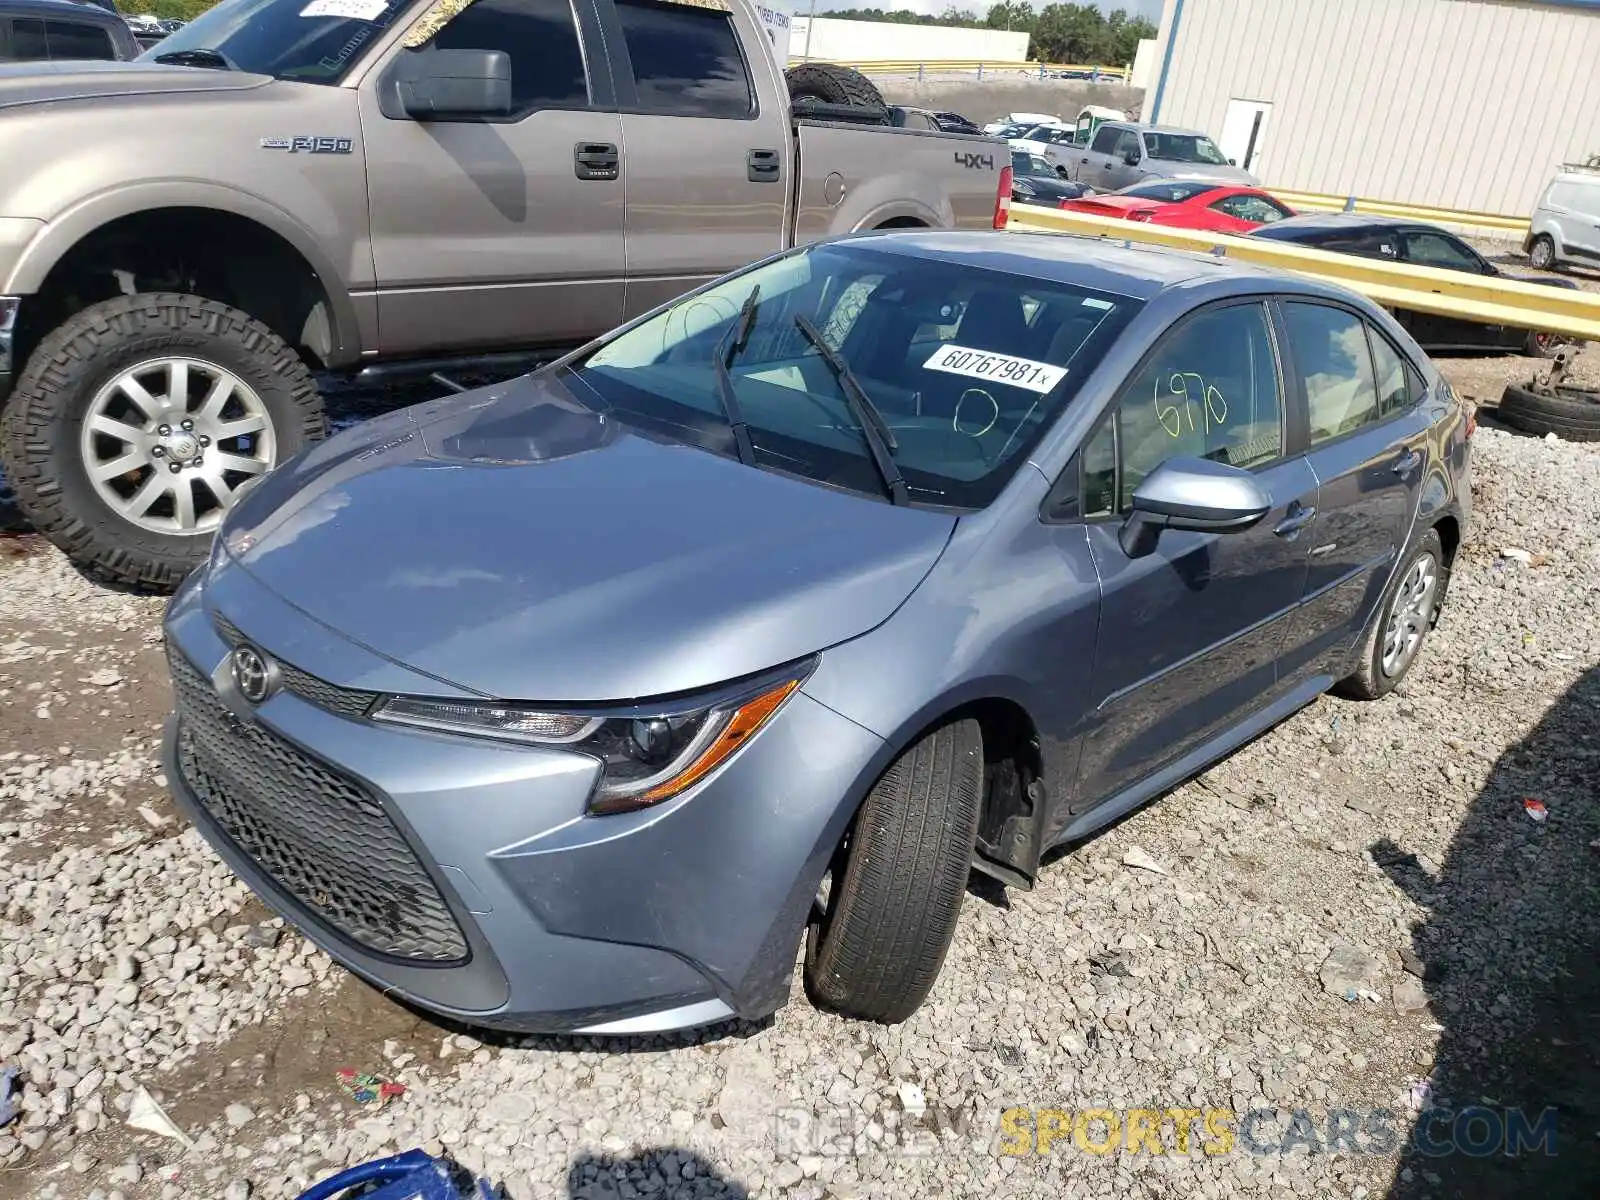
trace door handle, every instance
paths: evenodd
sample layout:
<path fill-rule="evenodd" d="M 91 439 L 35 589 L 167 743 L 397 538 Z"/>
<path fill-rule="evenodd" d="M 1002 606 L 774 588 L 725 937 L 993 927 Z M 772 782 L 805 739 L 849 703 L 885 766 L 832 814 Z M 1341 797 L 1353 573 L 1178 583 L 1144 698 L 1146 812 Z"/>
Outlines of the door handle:
<path fill-rule="evenodd" d="M 751 182 L 777 182 L 780 177 L 780 157 L 778 151 L 767 149 L 751 149 L 747 156 L 747 179 Z"/>
<path fill-rule="evenodd" d="M 581 180 L 592 180 L 605 181 L 618 179 L 620 158 L 616 145 L 606 143 L 578 142 L 574 148 L 574 165 L 576 177 Z"/>
<path fill-rule="evenodd" d="M 1410 476 L 1420 465 L 1422 461 L 1421 454 L 1413 450 L 1407 449 L 1395 463 L 1392 468 L 1393 473 L 1403 478 Z"/>
<path fill-rule="evenodd" d="M 1288 540 L 1294 540 L 1302 529 L 1312 521 L 1316 513 L 1316 507 L 1301 504 L 1298 500 L 1289 505 L 1287 516 L 1274 527 L 1274 534 Z"/>

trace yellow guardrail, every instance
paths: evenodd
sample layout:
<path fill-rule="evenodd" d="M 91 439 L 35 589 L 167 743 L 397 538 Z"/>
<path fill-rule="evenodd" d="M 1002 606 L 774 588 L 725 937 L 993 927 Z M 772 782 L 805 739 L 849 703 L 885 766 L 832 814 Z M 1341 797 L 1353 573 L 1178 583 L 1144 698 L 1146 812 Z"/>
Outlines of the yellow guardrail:
<path fill-rule="evenodd" d="M 1580 340 L 1600 340 L 1600 294 L 1336 253 L 1271 239 L 1206 233 L 1014 203 L 1007 228 L 1015 230 L 1083 235 L 1218 254 L 1230 259 L 1308 275 L 1361 292 L 1381 304 L 1486 323 L 1553 333 Z"/>
<path fill-rule="evenodd" d="M 1528 232 L 1529 221 L 1526 217 L 1467 210 L 1457 210 L 1348 196 L 1304 192 L 1268 187 L 1270 192 L 1292 208 L 1313 211 L 1349 211 L 1366 214 L 1401 218 L 1434 224 L 1460 226 L 1512 235 L 1518 240 Z"/>
<path fill-rule="evenodd" d="M 791 54 L 790 65 L 806 62 L 825 62 L 854 69 L 867 74 L 898 74 L 940 71 L 1019 72 L 1034 74 L 1064 71 L 1098 73 L 1102 79 L 1109 81 L 1124 81 L 1128 68 L 1085 64 L 1061 64 L 1024 61 L 964 60 L 875 60 L 847 61 L 814 57 L 809 59 Z"/>

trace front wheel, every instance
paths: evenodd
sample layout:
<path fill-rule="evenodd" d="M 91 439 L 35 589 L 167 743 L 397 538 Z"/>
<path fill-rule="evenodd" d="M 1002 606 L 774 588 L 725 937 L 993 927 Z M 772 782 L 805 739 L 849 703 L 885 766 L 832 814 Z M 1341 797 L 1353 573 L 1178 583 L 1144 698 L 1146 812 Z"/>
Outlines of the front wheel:
<path fill-rule="evenodd" d="M 977 721 L 963 718 L 937 727 L 904 750 L 879 779 L 864 802 L 818 898 L 819 917 L 807 930 L 805 981 L 814 1002 L 849 1016 L 886 1023 L 902 1022 L 921 1005 L 937 977 L 954 934 L 976 840 L 984 775 L 983 740 Z"/>
<path fill-rule="evenodd" d="M 77 314 L 45 338 L 29 359 L 0 425 L 0 454 L 24 515 L 77 565 L 108 582 L 154 593 L 171 591 L 208 555 L 213 532 L 244 487 L 325 433 L 325 416 L 310 373 L 294 351 L 257 319 L 225 305 L 186 294 L 139 294 L 96 304 Z"/>
<path fill-rule="evenodd" d="M 1363 639 L 1360 660 L 1354 673 L 1335 687 L 1336 692 L 1351 699 L 1371 700 L 1381 698 L 1395 689 L 1415 663 L 1442 603 L 1447 575 L 1441 539 L 1436 531 L 1428 528 L 1411 547 L 1384 596 Z"/>
<path fill-rule="evenodd" d="M 1555 247 L 1552 239 L 1546 235 L 1539 235 L 1533 241 L 1529 249 L 1529 260 L 1532 267 L 1539 270 L 1552 270 L 1555 265 Z"/>

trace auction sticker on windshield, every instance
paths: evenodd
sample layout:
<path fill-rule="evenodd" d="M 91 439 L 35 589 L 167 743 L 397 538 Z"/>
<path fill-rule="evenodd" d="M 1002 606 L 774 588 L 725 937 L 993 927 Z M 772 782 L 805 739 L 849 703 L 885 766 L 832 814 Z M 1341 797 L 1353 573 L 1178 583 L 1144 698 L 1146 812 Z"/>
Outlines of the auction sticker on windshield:
<path fill-rule="evenodd" d="M 1043 394 L 1052 390 L 1067 374 L 1066 367 L 947 343 L 934 352 L 923 364 L 924 368 L 1017 387 Z"/>
<path fill-rule="evenodd" d="M 300 16 L 305 18 L 326 17 L 375 22 L 390 6 L 390 0 L 312 0 L 300 11 Z"/>

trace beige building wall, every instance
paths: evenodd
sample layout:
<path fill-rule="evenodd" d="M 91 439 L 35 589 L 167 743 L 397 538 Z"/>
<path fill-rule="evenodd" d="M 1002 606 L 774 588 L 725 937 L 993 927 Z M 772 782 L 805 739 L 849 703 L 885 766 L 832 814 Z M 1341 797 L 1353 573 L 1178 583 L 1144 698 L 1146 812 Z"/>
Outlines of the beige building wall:
<path fill-rule="evenodd" d="M 1166 0 L 1152 81 L 1146 94 L 1145 119 L 1197 128 L 1238 145 L 1254 102 L 1272 105 L 1262 118 L 1253 170 L 1265 183 L 1280 188 L 1494 213 L 1527 214 L 1558 164 L 1600 154 L 1600 8 L 1498 0 Z"/>

